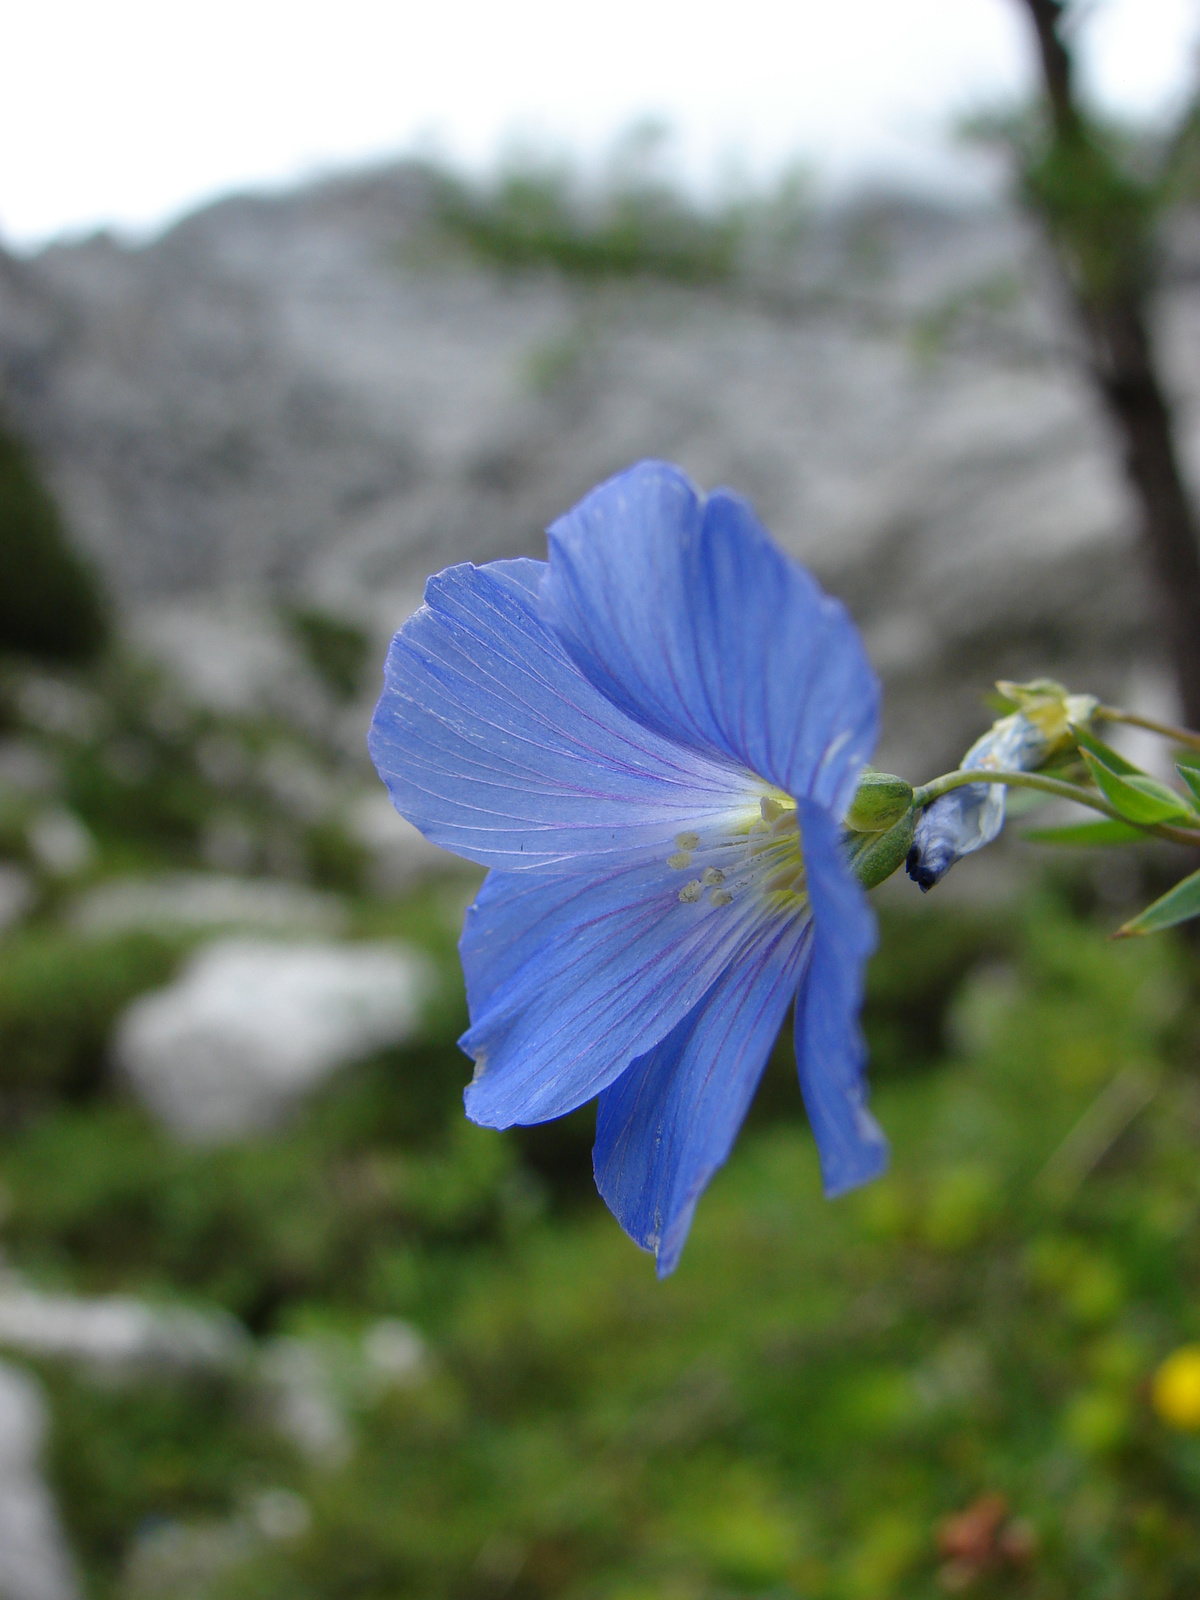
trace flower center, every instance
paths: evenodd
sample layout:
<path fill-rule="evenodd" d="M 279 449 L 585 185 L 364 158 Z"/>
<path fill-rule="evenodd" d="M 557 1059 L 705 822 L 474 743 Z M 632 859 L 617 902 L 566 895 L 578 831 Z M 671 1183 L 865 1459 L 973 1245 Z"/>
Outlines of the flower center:
<path fill-rule="evenodd" d="M 666 858 L 672 871 L 694 873 L 678 892 L 678 900 L 689 905 L 705 901 L 713 907 L 726 907 L 749 892 L 759 896 L 763 909 L 778 915 L 792 916 L 807 908 L 805 868 L 795 800 L 777 791 L 758 797 L 757 807 L 731 818 L 729 828 L 706 838 L 692 830 L 674 836 L 675 852 Z"/>

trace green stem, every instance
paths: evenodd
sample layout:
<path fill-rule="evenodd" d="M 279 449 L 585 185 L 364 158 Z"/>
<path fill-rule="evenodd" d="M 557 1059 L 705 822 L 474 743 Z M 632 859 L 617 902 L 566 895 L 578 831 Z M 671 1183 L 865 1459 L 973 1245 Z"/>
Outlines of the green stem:
<path fill-rule="evenodd" d="M 986 769 L 960 769 L 914 789 L 913 810 L 922 809 L 941 796 L 958 788 L 982 783 L 1032 789 L 1091 808 L 1114 820 L 1125 822 L 1130 821 L 1096 791 L 1039 773 Z M 1200 830 L 1181 828 L 1166 824 L 1147 825 L 1131 824 L 1142 827 L 1147 834 L 1184 844 L 1200 846 Z"/>
<path fill-rule="evenodd" d="M 1147 729 L 1188 748 L 1200 750 L 1200 733 L 1152 718 L 1101 705 L 1094 713 L 1094 717 L 1099 720 L 1120 723 Z"/>

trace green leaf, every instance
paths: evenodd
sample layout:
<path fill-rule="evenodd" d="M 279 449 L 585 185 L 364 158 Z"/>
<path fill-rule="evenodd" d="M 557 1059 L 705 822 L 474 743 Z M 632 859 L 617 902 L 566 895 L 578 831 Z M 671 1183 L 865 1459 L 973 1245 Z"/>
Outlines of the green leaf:
<path fill-rule="evenodd" d="M 1135 917 L 1122 926 L 1113 937 L 1120 938 L 1143 935 L 1163 930 L 1200 915 L 1200 870 L 1186 878 Z"/>
<path fill-rule="evenodd" d="M 1088 728 L 1081 724 L 1071 723 L 1070 727 L 1081 750 L 1089 752 L 1111 771 L 1125 776 L 1142 775 L 1141 770 L 1129 762 L 1116 751 L 1095 736 Z"/>
<path fill-rule="evenodd" d="M 1200 801 L 1200 769 L 1184 763 L 1177 763 L 1177 770 L 1194 797 Z"/>
<path fill-rule="evenodd" d="M 1029 841 L 1052 845 L 1076 846 L 1113 845 L 1144 840 L 1147 834 L 1130 823 L 1113 820 L 1102 821 L 1048 828 L 1023 830 L 1020 836 Z"/>
<path fill-rule="evenodd" d="M 1142 775 L 1123 777 L 1111 770 L 1085 748 L 1082 752 L 1092 777 L 1100 791 L 1113 807 L 1127 820 L 1144 826 L 1176 820 L 1181 821 L 1198 820 L 1182 797 L 1162 783 Z"/>

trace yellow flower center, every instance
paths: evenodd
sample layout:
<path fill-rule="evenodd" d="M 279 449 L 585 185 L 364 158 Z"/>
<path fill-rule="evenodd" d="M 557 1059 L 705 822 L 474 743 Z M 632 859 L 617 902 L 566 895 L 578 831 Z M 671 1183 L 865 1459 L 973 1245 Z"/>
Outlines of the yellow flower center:
<path fill-rule="evenodd" d="M 757 797 L 757 807 L 749 806 L 719 836 L 703 839 L 700 833 L 690 830 L 674 836 L 675 851 L 667 857 L 667 866 L 675 872 L 696 871 L 677 893 L 683 904 L 698 904 L 705 899 L 714 908 L 729 905 L 749 891 L 761 896 L 765 909 L 776 914 L 793 915 L 807 907 L 806 876 L 795 800 L 774 789 Z"/>

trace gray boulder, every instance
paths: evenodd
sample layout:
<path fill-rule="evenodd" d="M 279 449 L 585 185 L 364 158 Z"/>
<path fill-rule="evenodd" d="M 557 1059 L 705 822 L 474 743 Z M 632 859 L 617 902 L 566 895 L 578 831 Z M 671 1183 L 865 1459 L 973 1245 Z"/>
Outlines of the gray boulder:
<path fill-rule="evenodd" d="M 0 1279 L 0 1348 L 32 1356 L 75 1360 L 109 1377 L 135 1377 L 147 1371 L 235 1368 L 246 1359 L 250 1339 L 231 1316 L 174 1308 L 157 1308 L 122 1295 L 91 1299 L 39 1292 L 6 1275 Z"/>
<path fill-rule="evenodd" d="M 236 938 L 215 943 L 199 953 L 173 985 L 135 1001 L 119 1022 L 114 1043 L 115 1058 L 130 1083 L 152 1112 L 179 1137 L 201 1140 L 232 1138 L 273 1127 L 297 1101 L 342 1065 L 412 1036 L 418 1028 L 422 1005 L 434 982 L 429 966 L 416 954 L 398 945 L 286 945 Z"/>
<path fill-rule="evenodd" d="M 38 1386 L 28 1374 L 7 1366 L 0 1366 L 0 1600 L 79 1600 L 80 1590 L 50 1494 L 41 1475 L 40 1460 L 46 1428 L 45 1406 Z"/>
<path fill-rule="evenodd" d="M 109 880 L 82 895 L 69 907 L 68 922 L 75 931 L 87 935 L 106 935 L 140 928 L 187 929 L 243 928 L 282 934 L 332 936 L 342 931 L 346 918 L 345 906 L 336 896 L 284 881 L 202 873 L 171 873 L 153 877 Z"/>

